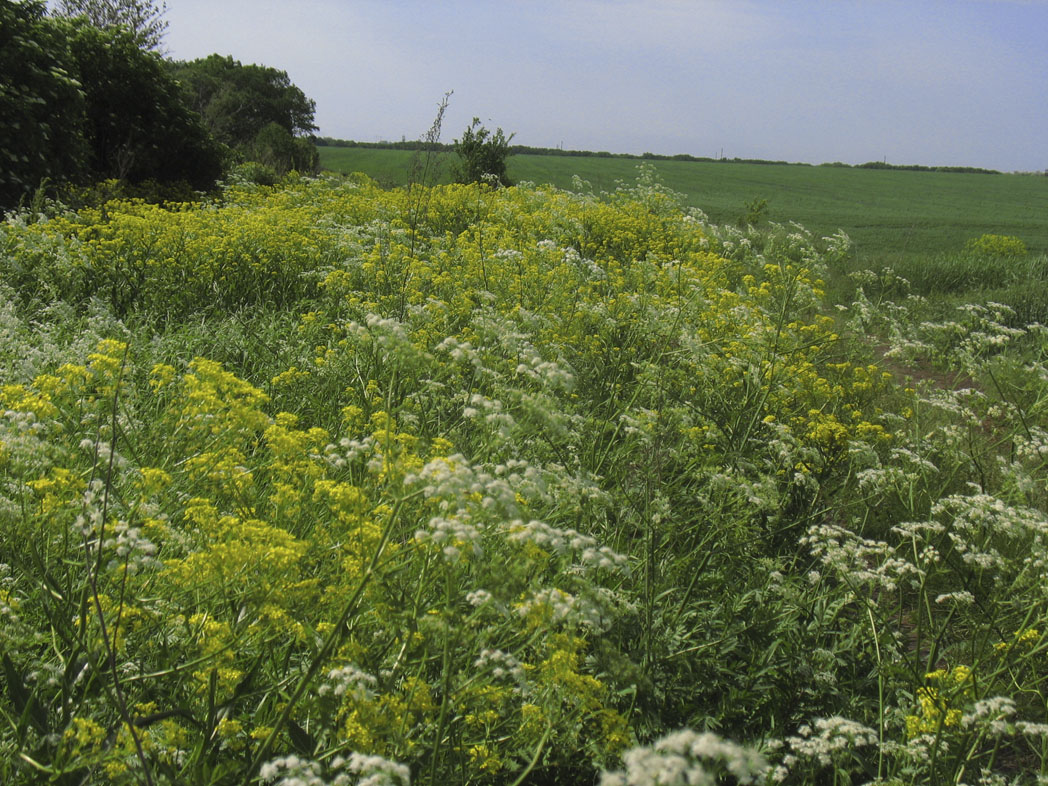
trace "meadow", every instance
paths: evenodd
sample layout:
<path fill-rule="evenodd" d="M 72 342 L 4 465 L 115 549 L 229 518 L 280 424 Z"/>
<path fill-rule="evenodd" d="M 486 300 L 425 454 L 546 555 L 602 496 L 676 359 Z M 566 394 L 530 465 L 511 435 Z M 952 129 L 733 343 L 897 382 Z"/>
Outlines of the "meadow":
<path fill-rule="evenodd" d="M 992 232 L 1020 237 L 1033 253 L 1048 253 L 1048 177 L 884 170 L 827 166 L 655 160 L 649 162 L 665 186 L 683 195 L 685 204 L 703 211 L 714 224 L 734 223 L 747 214 L 747 205 L 754 200 L 768 200 L 762 219 L 780 223 L 797 222 L 820 237 L 843 229 L 853 241 L 853 255 L 861 259 L 892 263 L 911 256 L 960 251 L 968 238 Z M 589 183 L 594 191 L 613 191 L 617 183 L 634 181 L 638 160 L 590 156 L 514 155 L 507 162 L 511 179 L 572 189 L 575 176 Z M 364 172 L 385 185 L 406 185 L 414 153 L 401 150 L 320 146 L 321 167 L 338 173 Z M 443 153 L 443 182 L 450 182 L 456 156 Z"/>
<path fill-rule="evenodd" d="M 774 186 L 760 166 L 717 197 L 712 164 L 703 194 L 679 195 L 673 167 L 629 164 L 619 183 L 586 187 L 433 185 L 384 188 L 366 176 L 290 178 L 272 188 L 233 182 L 215 199 L 161 207 L 127 199 L 73 211 L 55 203 L 7 216 L 0 233 L 0 782 L 14 784 L 630 784 L 1045 784 L 1048 773 L 1048 329 L 1028 317 L 1044 304 L 1043 181 L 947 174 L 956 196 L 917 198 L 919 173 L 813 170 L 821 176 L 864 178 L 833 207 L 832 186 Z M 924 231 L 919 246 L 960 277 L 951 294 L 931 301 L 893 265 L 867 264 L 832 220 L 802 228 L 803 214 L 866 217 L 887 238 L 888 218 Z M 740 227 L 729 213 L 759 195 L 769 200 L 768 216 Z M 1018 285 L 1031 295 L 1025 313 L 990 296 Z M 957 231 L 936 248 L 934 218 L 954 213 Z M 974 210 L 967 177 L 984 187 L 985 211 Z M 909 208 L 889 195 L 905 182 Z"/>
<path fill-rule="evenodd" d="M 852 274 L 865 270 L 891 270 L 908 281 L 911 291 L 953 307 L 975 298 L 1003 303 L 1016 310 L 1022 320 L 1048 323 L 1048 296 L 1042 294 L 1040 282 L 1048 286 L 1048 272 L 1043 261 L 1048 253 L 1048 176 L 869 169 L 857 167 L 813 166 L 795 164 L 652 160 L 644 162 L 684 205 L 701 211 L 712 224 L 797 224 L 820 238 L 843 230 L 852 244 L 848 259 L 827 275 L 828 296 L 833 300 L 849 303 L 856 293 Z M 639 162 L 635 159 L 600 156 L 527 155 L 509 156 L 508 170 L 511 180 L 600 193 L 613 192 L 619 184 L 633 182 Z M 408 185 L 416 154 L 405 150 L 320 146 L 321 167 L 336 173 L 363 172 L 389 187 Z M 1019 237 L 1030 253 L 1022 262 L 1011 259 L 1002 264 L 987 264 L 964 254 L 965 244 L 987 233 Z M 451 152 L 433 154 L 436 182 L 451 183 L 457 157 Z"/>

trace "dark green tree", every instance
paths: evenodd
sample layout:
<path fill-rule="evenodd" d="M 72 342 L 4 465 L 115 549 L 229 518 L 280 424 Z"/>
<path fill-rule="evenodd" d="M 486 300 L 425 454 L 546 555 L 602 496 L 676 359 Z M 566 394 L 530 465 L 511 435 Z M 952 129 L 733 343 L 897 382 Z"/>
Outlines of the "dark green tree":
<path fill-rule="evenodd" d="M 217 140 L 233 149 L 245 151 L 268 124 L 275 123 L 293 136 L 308 135 L 317 129 L 314 123 L 315 103 L 291 82 L 285 71 L 259 65 L 244 65 L 230 57 L 214 54 L 205 58 L 189 61 L 168 61 L 169 71 L 181 85 L 188 105 L 202 117 L 207 127 Z"/>
<path fill-rule="evenodd" d="M 168 28 L 168 22 L 162 18 L 167 11 L 166 2 L 161 1 L 159 5 L 151 0 L 58 0 L 54 10 L 56 14 L 67 17 L 84 17 L 94 26 L 100 29 L 108 29 L 119 26 L 131 31 L 141 48 L 157 51 L 161 50 L 163 38 Z"/>
<path fill-rule="evenodd" d="M 252 143 L 245 151 L 245 156 L 270 168 L 278 174 L 284 174 L 292 170 L 304 173 L 315 173 L 319 167 L 319 153 L 311 140 L 303 137 L 294 137 L 283 127 L 276 123 L 269 123 L 259 131 Z"/>
<path fill-rule="evenodd" d="M 121 26 L 101 29 L 76 18 L 72 23 L 70 42 L 74 65 L 85 96 L 85 136 L 89 149 L 88 170 L 94 179 L 114 178 L 135 183 L 147 180 L 166 182 L 186 181 L 196 188 L 208 188 L 222 173 L 222 154 L 198 117 L 184 102 L 180 88 L 167 72 L 160 55 L 139 48 L 137 35 Z"/>
<path fill-rule="evenodd" d="M 474 117 L 472 123 L 463 133 L 461 139 L 455 140 L 454 147 L 460 158 L 457 174 L 459 182 L 482 182 L 493 181 L 496 185 L 507 186 L 512 184 L 507 175 L 507 161 L 509 154 L 509 144 L 515 134 L 505 135 L 500 127 L 493 133 L 483 126 L 478 118 Z"/>
<path fill-rule="evenodd" d="M 43 2 L 0 0 L 0 207 L 13 207 L 44 182 L 84 184 L 97 180 L 115 178 L 134 183 L 146 180 L 187 182 L 196 188 L 208 188 L 221 173 L 221 153 L 196 115 L 184 104 L 179 87 L 167 73 L 158 54 L 142 49 L 135 34 L 122 26 L 98 29 L 85 16 L 71 19 L 47 16 Z"/>
<path fill-rule="evenodd" d="M 72 71 L 68 43 L 62 29 L 46 16 L 45 4 L 37 0 L 0 0 L 0 208 L 11 207 L 46 179 L 56 180 L 81 175 L 85 168 L 86 142 L 83 136 L 83 95 Z"/>

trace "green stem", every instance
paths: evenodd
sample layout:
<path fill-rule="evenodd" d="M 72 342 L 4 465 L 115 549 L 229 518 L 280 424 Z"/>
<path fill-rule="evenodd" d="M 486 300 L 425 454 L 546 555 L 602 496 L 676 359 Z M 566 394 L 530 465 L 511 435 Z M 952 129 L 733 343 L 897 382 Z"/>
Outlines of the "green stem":
<path fill-rule="evenodd" d="M 358 603 L 390 539 L 394 525 L 405 502 L 424 493 L 420 490 L 399 499 L 390 514 L 379 544 L 372 556 L 353 594 L 347 602 L 337 622 L 329 633 L 317 655 L 295 689 L 270 732 L 256 752 L 241 782 L 246 786 L 254 779 L 253 773 L 257 771 L 272 747 L 278 735 L 286 725 L 295 707 L 312 683 L 317 674 L 341 641 L 350 618 L 355 611 Z"/>

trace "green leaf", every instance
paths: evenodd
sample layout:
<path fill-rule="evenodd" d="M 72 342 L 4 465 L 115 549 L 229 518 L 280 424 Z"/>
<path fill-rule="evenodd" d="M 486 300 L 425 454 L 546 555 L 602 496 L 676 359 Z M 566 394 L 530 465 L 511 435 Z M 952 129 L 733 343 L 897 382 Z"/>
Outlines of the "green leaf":
<path fill-rule="evenodd" d="M 18 725 L 20 738 L 22 731 L 30 720 L 40 733 L 47 733 L 48 726 L 46 710 L 36 702 L 35 694 L 27 686 L 6 652 L 0 656 L 7 686 L 7 691 L 12 704 L 20 717 Z"/>

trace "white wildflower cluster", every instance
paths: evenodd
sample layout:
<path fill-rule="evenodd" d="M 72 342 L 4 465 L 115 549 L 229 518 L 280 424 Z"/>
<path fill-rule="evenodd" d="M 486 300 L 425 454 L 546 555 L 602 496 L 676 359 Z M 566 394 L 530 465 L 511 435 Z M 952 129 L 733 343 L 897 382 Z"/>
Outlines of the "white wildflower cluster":
<path fill-rule="evenodd" d="M 1014 726 L 1007 720 L 1016 714 L 1015 703 L 1010 697 L 996 696 L 975 702 L 970 712 L 963 713 L 961 720 L 961 725 L 967 728 L 978 726 L 984 728 L 996 736 L 1014 733 Z"/>
<path fill-rule="evenodd" d="M 972 374 L 976 373 L 988 359 L 997 355 L 1016 339 L 1028 334 L 1029 329 L 1011 327 L 1008 323 L 1014 320 L 1015 312 L 1011 307 L 999 303 L 989 302 L 985 304 L 970 303 L 958 306 L 959 319 L 940 322 L 922 322 L 915 330 L 944 359 L 952 365 Z"/>
<path fill-rule="evenodd" d="M 140 528 L 131 526 L 126 520 L 118 520 L 111 525 L 103 544 L 103 550 L 113 555 L 108 567 L 124 567 L 131 573 L 136 573 L 140 570 L 154 565 L 157 561 L 152 557 L 156 552 L 156 546 L 148 538 L 144 537 Z"/>
<path fill-rule="evenodd" d="M 364 701 L 372 697 L 377 683 L 376 678 L 352 665 L 348 665 L 330 670 L 327 675 L 327 679 L 319 686 L 318 693 L 322 696 L 330 695 L 340 699 L 347 698 L 357 701 Z"/>
<path fill-rule="evenodd" d="M 898 588 L 900 581 L 909 578 L 916 581 L 923 572 L 910 561 L 894 556 L 895 549 L 886 542 L 862 538 L 846 528 L 830 524 L 811 525 L 801 543 L 807 546 L 823 565 L 836 573 L 840 579 L 852 586 L 865 585 L 891 592 Z"/>
<path fill-rule="evenodd" d="M 516 604 L 515 609 L 522 618 L 536 617 L 543 620 L 548 624 L 574 625 L 597 632 L 605 630 L 610 622 L 610 615 L 592 599 L 572 594 L 555 587 L 535 591 Z"/>
<path fill-rule="evenodd" d="M 624 770 L 602 773 L 601 786 L 713 786 L 729 775 L 739 784 L 755 784 L 765 779 L 768 768 L 764 758 L 755 751 L 722 738 L 711 732 L 701 733 L 686 729 L 662 737 L 654 745 L 634 747 L 623 755 Z"/>
<path fill-rule="evenodd" d="M 41 314 L 25 320 L 18 314 L 21 297 L 4 282 L 0 280 L 0 365 L 4 370 L 4 384 L 30 381 L 39 375 L 67 363 L 78 362 L 93 351 L 103 337 L 125 339 L 129 331 L 99 300 L 91 300 L 86 321 L 79 325 L 74 335 L 63 329 L 64 319 L 58 315 L 69 306 L 61 301 L 50 302 L 48 318 L 40 319 Z M 64 256 L 73 268 L 83 263 L 71 261 L 69 248 L 78 246 L 79 241 L 57 235 L 32 233 L 19 235 L 6 234 L 4 238 L 6 257 L 27 243 L 35 247 L 29 254 L 44 254 L 52 265 Z"/>
<path fill-rule="evenodd" d="M 34 413 L 6 410 L 0 416 L 0 453 L 9 475 L 28 477 L 39 472 L 45 463 L 48 452 L 47 434 L 49 427 L 47 423 L 40 421 Z"/>
<path fill-rule="evenodd" d="M 832 651 L 825 648 L 814 648 L 810 654 L 810 664 L 812 671 L 812 677 L 815 682 L 827 686 L 835 686 L 838 682 L 836 671 L 838 664 L 838 656 Z"/>
<path fill-rule="evenodd" d="M 827 767 L 851 753 L 856 748 L 878 744 L 878 735 L 876 731 L 864 725 L 842 717 L 817 718 L 812 725 L 804 725 L 799 728 L 797 735 L 787 737 L 784 741 L 785 754 L 773 773 L 773 780 L 780 781 L 799 765 L 806 766 L 814 764 L 820 767 Z"/>
<path fill-rule="evenodd" d="M 1033 557 L 1042 557 L 1048 537 L 1048 518 L 1038 510 L 1010 505 L 995 497 L 982 493 L 968 495 L 953 495 L 937 501 L 932 508 L 932 515 L 949 521 L 949 538 L 954 548 L 965 563 L 983 570 L 1001 571 L 1009 562 L 993 543 L 999 539 L 1014 541 L 1018 540 L 1039 545 L 1028 552 Z"/>
<path fill-rule="evenodd" d="M 49 688 L 55 688 L 62 684 L 66 677 L 65 670 L 59 663 L 52 661 L 39 660 L 34 662 L 32 668 L 25 673 L 25 680 L 30 685 L 39 686 Z M 86 666 L 81 671 L 76 680 L 78 683 L 85 672 Z M 129 669 L 125 669 L 126 676 L 131 676 Z"/>
<path fill-rule="evenodd" d="M 884 357 L 906 363 L 912 363 L 917 359 L 928 355 L 933 352 L 934 348 L 931 344 L 908 335 L 893 330 L 890 336 L 888 349 L 884 353 Z"/>
<path fill-rule="evenodd" d="M 489 591 L 482 589 L 476 589 L 468 592 L 465 597 L 466 601 L 473 607 L 478 608 L 490 603 L 494 602 L 494 598 Z"/>
<path fill-rule="evenodd" d="M 569 247 L 562 250 L 564 263 L 570 266 L 580 273 L 585 279 L 593 281 L 604 281 L 607 277 L 607 271 L 592 259 L 586 257 L 582 257 L 576 249 Z"/>
<path fill-rule="evenodd" d="M 525 353 L 515 369 L 515 374 L 539 382 L 542 386 L 557 390 L 570 390 L 574 383 L 574 375 L 568 369 L 556 362 L 544 360 L 537 352 Z"/>
<path fill-rule="evenodd" d="M 629 567 L 627 557 L 599 544 L 594 538 L 580 533 L 573 529 L 558 529 L 538 520 L 532 520 L 526 523 L 518 519 L 504 525 L 508 542 L 520 544 L 531 543 L 546 551 L 561 555 L 572 552 L 578 555 L 581 565 L 591 568 L 608 570 L 625 573 Z"/>
<path fill-rule="evenodd" d="M 511 471 L 506 465 L 499 465 L 501 477 L 474 466 L 460 453 L 445 457 L 439 457 L 428 461 L 417 474 L 408 476 L 405 480 L 408 485 L 421 486 L 426 499 L 437 503 L 439 509 L 446 513 L 477 506 L 481 509 L 505 516 L 519 515 L 517 492 L 511 481 L 520 479 L 520 472 Z M 523 473 L 534 480 L 536 476 L 521 465 L 515 464 L 514 469 L 523 469 Z"/>
<path fill-rule="evenodd" d="M 634 438 L 636 445 L 650 445 L 654 434 L 654 425 L 657 419 L 656 413 L 649 409 L 640 408 L 636 409 L 631 408 L 623 411 L 619 419 L 623 429 L 623 433 Z"/>
<path fill-rule="evenodd" d="M 94 440 L 85 438 L 79 442 L 79 448 L 101 466 L 107 467 L 111 464 L 117 470 L 128 469 L 129 463 L 125 457 L 117 451 L 113 445 L 103 440 L 96 442 Z"/>
<path fill-rule="evenodd" d="M 19 618 L 18 610 L 19 602 L 12 592 L 15 582 L 11 574 L 10 566 L 4 563 L 0 563 L 0 636 L 12 626 L 18 622 Z"/>
<path fill-rule="evenodd" d="M 410 786 L 410 771 L 407 766 L 376 755 L 367 755 L 353 752 L 347 757 L 338 756 L 326 764 L 292 755 L 271 760 L 260 768 L 259 778 L 276 786 Z"/>
<path fill-rule="evenodd" d="M 975 596 L 969 591 L 963 590 L 940 594 L 935 597 L 935 604 L 953 604 L 959 606 L 972 606 L 975 602 Z"/>
<path fill-rule="evenodd" d="M 426 529 L 419 529 L 414 536 L 416 542 L 432 545 L 440 550 L 445 560 L 452 564 L 483 555 L 480 529 L 472 523 L 472 518 L 468 511 L 460 510 L 447 517 L 438 516 L 431 518 Z"/>
<path fill-rule="evenodd" d="M 1048 724 L 1022 721 L 1015 722 L 1015 728 L 1017 732 L 1025 736 L 1042 738 L 1043 740 L 1048 741 Z"/>
<path fill-rule="evenodd" d="M 970 436 L 966 427 L 981 428 L 985 426 L 982 410 L 990 417 L 1001 417 L 1004 413 L 1002 408 L 1009 405 L 1000 404 L 987 408 L 987 395 L 971 387 L 963 387 L 952 390 L 947 390 L 940 387 L 929 387 L 922 391 L 920 402 L 922 407 L 935 410 L 950 417 L 955 422 L 945 423 L 925 437 L 926 444 L 933 445 L 940 451 L 944 449 L 952 453 L 956 449 L 962 456 L 967 444 L 966 440 Z"/>
<path fill-rule="evenodd" d="M 755 476 L 737 468 L 726 468 L 721 471 L 705 475 L 705 483 L 700 492 L 700 500 L 707 501 L 708 506 L 715 507 L 723 504 L 723 500 L 732 498 L 743 499 L 753 510 L 755 515 L 759 513 L 772 514 L 780 508 L 780 485 L 774 474 L 762 473 Z"/>
<path fill-rule="evenodd" d="M 371 313 L 365 317 L 366 331 L 377 346 L 389 350 L 393 350 L 411 344 L 410 336 L 402 323 L 395 319 Z M 350 330 L 361 338 L 365 333 L 363 328 L 356 323 L 350 323 Z"/>
<path fill-rule="evenodd" d="M 937 466 L 927 458 L 918 454 L 907 448 L 893 448 L 890 452 L 890 462 L 894 465 L 901 465 L 907 472 L 907 478 L 918 478 L 921 473 L 934 473 L 938 472 Z"/>
<path fill-rule="evenodd" d="M 1027 432 L 1018 434 L 1014 436 L 1016 454 L 1019 459 L 1035 462 L 1048 462 L 1048 431 L 1035 425 L 1029 428 Z"/>
<path fill-rule="evenodd" d="M 824 245 L 823 256 L 825 261 L 829 264 L 838 263 L 846 259 L 853 245 L 849 236 L 843 230 L 839 229 L 833 235 L 821 237 Z"/>
<path fill-rule="evenodd" d="M 404 323 L 396 319 L 370 313 L 366 316 L 363 324 L 353 321 L 345 325 L 345 334 L 363 347 L 370 346 L 385 363 L 394 358 L 401 362 L 417 359 L 423 353 L 414 343 Z"/>
<path fill-rule="evenodd" d="M 966 322 L 969 330 L 960 351 L 976 355 L 997 350 L 1007 344 L 1013 339 L 1025 335 L 1027 331 L 1023 329 L 1010 327 L 1006 323 L 1015 317 L 1015 310 L 1007 305 L 989 301 L 986 305 L 974 303 L 963 304 L 957 308 L 967 316 Z"/>
<path fill-rule="evenodd" d="M 513 416 L 505 411 L 501 400 L 488 398 L 482 394 L 475 393 L 470 396 L 468 405 L 463 409 L 463 416 L 472 420 L 478 420 L 491 427 L 503 439 L 508 438 L 516 422 Z"/>
<path fill-rule="evenodd" d="M 512 655 L 498 649 L 484 649 L 474 663 L 474 667 L 480 670 L 488 670 L 493 679 L 502 679 L 507 678 L 519 683 L 523 682 L 525 678 L 525 672 L 519 661 Z"/>
<path fill-rule="evenodd" d="M 931 461 L 908 448 L 895 448 L 891 450 L 888 463 L 860 470 L 856 474 L 860 491 L 870 497 L 879 496 L 906 489 L 922 482 L 923 476 L 937 474 L 938 468 Z"/>
<path fill-rule="evenodd" d="M 99 479 L 94 479 L 88 485 L 82 496 L 82 511 L 75 520 L 74 525 L 78 532 L 85 538 L 89 539 L 94 535 L 102 530 L 105 483 Z"/>
<path fill-rule="evenodd" d="M 505 248 L 500 248 L 492 255 L 494 259 L 511 263 L 515 262 L 519 264 L 523 264 L 524 256 L 523 252 L 517 249 Z M 549 250 L 555 247 L 553 240 L 543 239 L 536 244 L 537 250 Z"/>
<path fill-rule="evenodd" d="M 933 565 L 940 563 L 942 558 L 938 548 L 935 544 L 940 540 L 939 536 L 946 530 L 946 526 L 936 521 L 919 521 L 915 522 L 904 522 L 891 528 L 892 532 L 900 537 L 901 541 L 911 544 L 907 551 L 913 558 L 914 562 L 924 570 L 928 570 Z"/>
<path fill-rule="evenodd" d="M 439 352 L 446 352 L 456 363 L 466 363 L 470 365 L 476 370 L 481 370 L 484 366 L 480 354 L 470 341 L 463 341 L 453 337 L 447 337 L 440 342 L 435 349 Z"/>
<path fill-rule="evenodd" d="M 366 459 L 369 465 L 377 459 L 380 464 L 382 460 L 381 451 L 374 437 L 369 435 L 359 440 L 342 437 L 337 444 L 329 444 L 325 446 L 322 459 L 334 469 L 341 470 L 346 468 L 362 458 Z"/>

